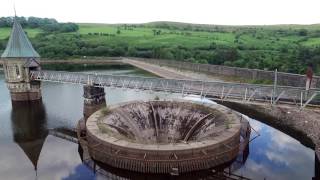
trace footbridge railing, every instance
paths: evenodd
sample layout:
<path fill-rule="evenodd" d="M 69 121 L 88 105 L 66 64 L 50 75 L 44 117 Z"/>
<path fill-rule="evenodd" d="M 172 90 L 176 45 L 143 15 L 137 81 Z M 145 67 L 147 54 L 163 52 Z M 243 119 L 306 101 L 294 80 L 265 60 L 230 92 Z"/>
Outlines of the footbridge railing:
<path fill-rule="evenodd" d="M 266 102 L 273 104 L 282 103 L 293 103 L 301 107 L 302 109 L 309 104 L 313 104 L 318 103 L 317 97 L 320 93 L 319 89 L 312 89 L 307 91 L 301 88 L 285 86 L 278 86 L 275 90 L 272 85 L 262 85 L 238 83 L 193 80 L 175 79 L 152 78 L 148 77 L 127 76 L 113 75 L 92 74 L 77 72 L 49 71 L 32 71 L 30 75 L 32 80 L 43 81 L 89 85 L 104 87 L 110 87 L 126 89 L 133 89 L 153 91 L 160 91 L 170 93 L 181 93 L 182 95 L 193 94 L 199 95 L 203 97 L 214 98 L 221 99 L 219 100 L 236 99 L 245 102 L 255 101 Z"/>

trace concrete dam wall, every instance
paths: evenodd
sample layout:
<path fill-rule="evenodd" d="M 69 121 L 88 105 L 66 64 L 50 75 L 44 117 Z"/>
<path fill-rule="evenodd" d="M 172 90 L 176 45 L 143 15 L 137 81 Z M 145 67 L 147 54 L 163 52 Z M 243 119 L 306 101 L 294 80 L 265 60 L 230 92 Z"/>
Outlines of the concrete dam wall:
<path fill-rule="evenodd" d="M 139 60 L 150 63 L 155 64 L 162 66 L 166 66 L 170 67 L 198 72 L 206 73 L 215 75 L 226 76 L 230 76 L 242 78 L 252 80 L 268 80 L 273 81 L 275 75 L 274 71 L 270 71 L 254 69 L 243 68 L 223 66 L 218 65 L 200 64 L 186 62 L 170 60 L 149 59 L 135 58 L 131 59 Z M 306 81 L 306 75 L 294 74 L 290 73 L 278 72 L 278 85 L 289 86 L 301 87 L 305 87 Z M 312 86 L 314 88 L 320 88 L 320 77 L 316 75 L 313 79 Z"/>

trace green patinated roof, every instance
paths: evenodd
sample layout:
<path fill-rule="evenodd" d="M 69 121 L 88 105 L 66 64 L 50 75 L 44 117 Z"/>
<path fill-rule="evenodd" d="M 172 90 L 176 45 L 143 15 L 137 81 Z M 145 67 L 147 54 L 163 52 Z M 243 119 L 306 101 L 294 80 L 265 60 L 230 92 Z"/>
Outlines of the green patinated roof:
<path fill-rule="evenodd" d="M 15 17 L 14 21 L 13 26 L 11 33 L 10 38 L 7 44 L 7 46 L 5 50 L 1 56 L 3 58 L 16 58 L 33 57 L 37 58 L 41 56 L 36 52 L 28 38 L 22 28 L 19 22 L 18 22 Z"/>

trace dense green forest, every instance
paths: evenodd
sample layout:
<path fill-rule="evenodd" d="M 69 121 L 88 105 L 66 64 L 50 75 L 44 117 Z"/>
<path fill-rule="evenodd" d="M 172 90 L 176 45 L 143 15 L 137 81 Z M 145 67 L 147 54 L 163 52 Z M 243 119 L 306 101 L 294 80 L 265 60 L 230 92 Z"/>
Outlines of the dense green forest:
<path fill-rule="evenodd" d="M 60 59 L 81 58 L 95 56 L 129 56 L 149 58 L 169 59 L 183 61 L 252 68 L 271 70 L 277 69 L 281 71 L 295 73 L 304 73 L 307 65 L 312 63 L 316 72 L 320 74 L 320 24 L 310 25 L 284 25 L 262 26 L 234 26 L 204 25 L 169 22 L 157 22 L 141 24 L 87 24 L 59 23 L 53 19 L 31 17 L 27 18 L 20 17 L 19 20 L 25 29 L 36 49 L 43 58 Z M 0 18 L 0 54 L 4 49 L 10 33 L 10 27 L 12 23 L 12 18 Z"/>

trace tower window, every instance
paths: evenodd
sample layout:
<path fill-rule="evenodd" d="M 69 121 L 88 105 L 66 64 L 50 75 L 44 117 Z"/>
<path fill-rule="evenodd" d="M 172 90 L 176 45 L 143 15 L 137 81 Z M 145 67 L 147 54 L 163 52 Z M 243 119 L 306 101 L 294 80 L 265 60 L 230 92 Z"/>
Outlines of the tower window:
<path fill-rule="evenodd" d="M 20 77 L 20 73 L 18 65 L 16 65 L 16 74 L 19 79 Z"/>

